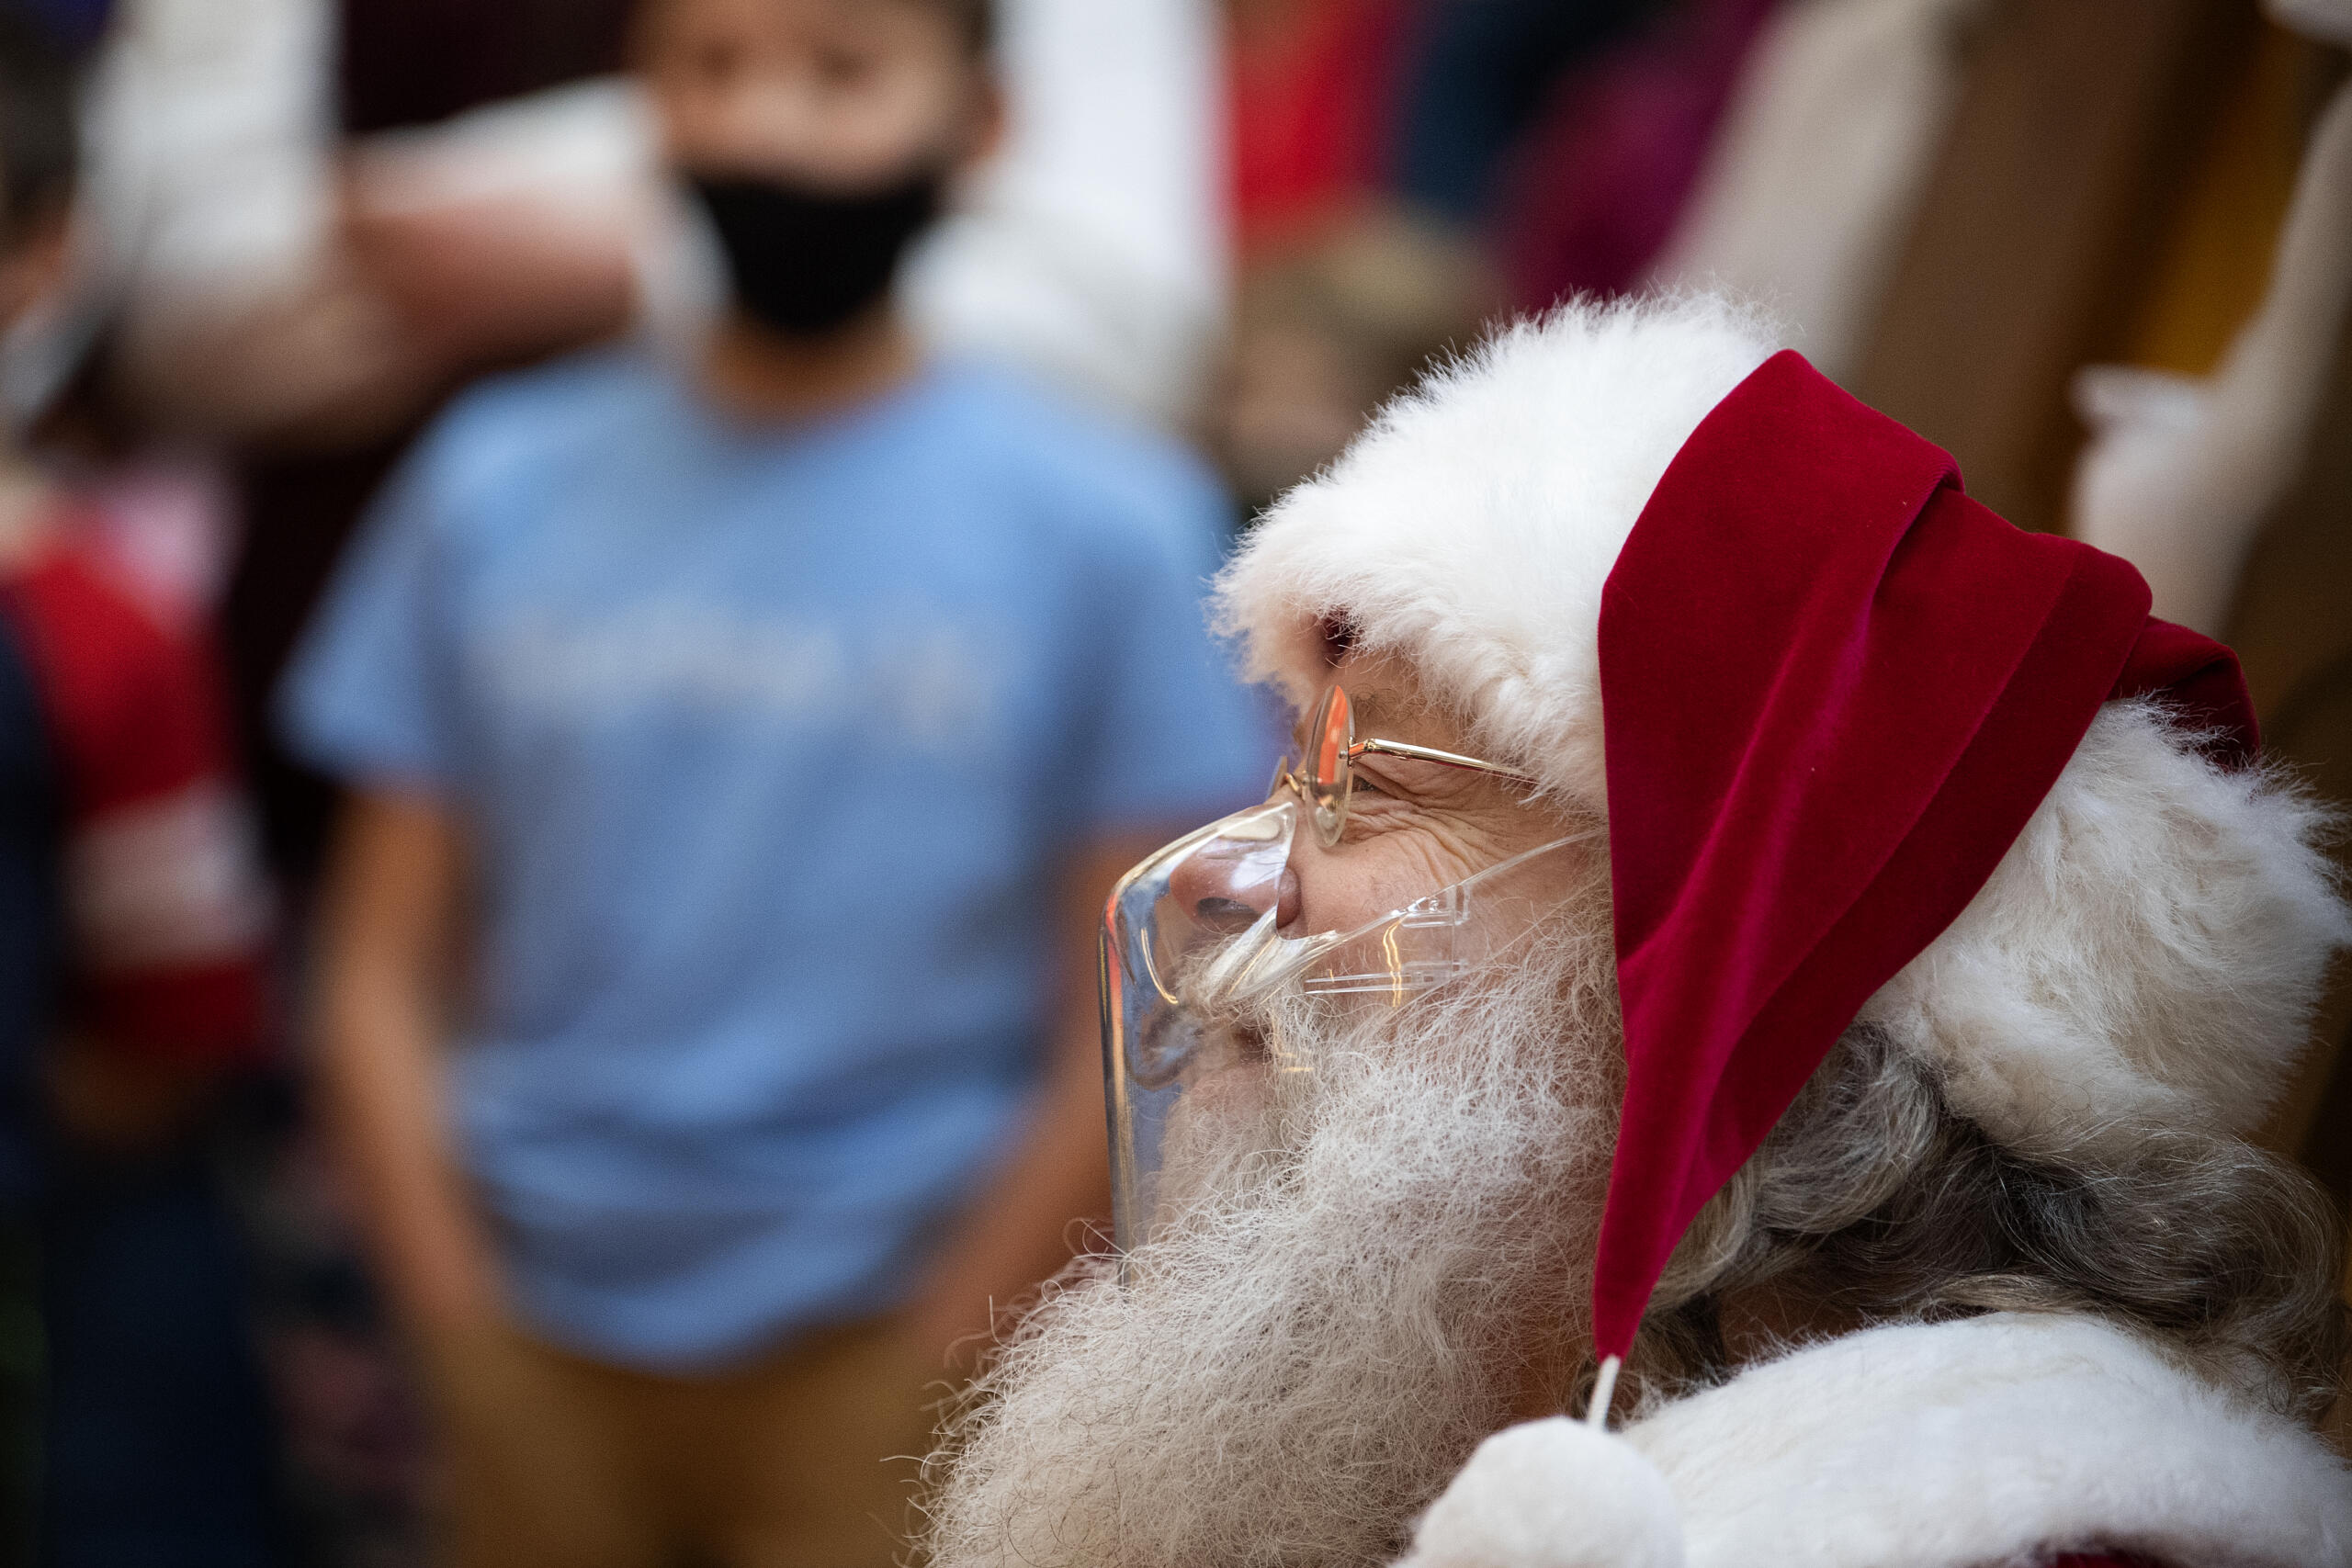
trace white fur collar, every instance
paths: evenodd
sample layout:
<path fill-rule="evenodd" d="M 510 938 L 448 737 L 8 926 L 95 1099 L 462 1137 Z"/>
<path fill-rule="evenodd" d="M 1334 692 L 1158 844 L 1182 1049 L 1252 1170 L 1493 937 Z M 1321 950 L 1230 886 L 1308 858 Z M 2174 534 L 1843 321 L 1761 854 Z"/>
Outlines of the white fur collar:
<path fill-rule="evenodd" d="M 1984 1568 L 2086 1548 L 2140 1554 L 2174 1568 L 2340 1568 L 2352 1563 L 2352 1475 L 2315 1435 L 2208 1387 L 2125 1333 L 2086 1317 L 2000 1314 L 1954 1324 L 1875 1329 L 1800 1350 L 1635 1421 L 1616 1439 L 1556 1418 L 1490 1438 L 1424 1520 L 1409 1562 L 1417 1568 Z"/>

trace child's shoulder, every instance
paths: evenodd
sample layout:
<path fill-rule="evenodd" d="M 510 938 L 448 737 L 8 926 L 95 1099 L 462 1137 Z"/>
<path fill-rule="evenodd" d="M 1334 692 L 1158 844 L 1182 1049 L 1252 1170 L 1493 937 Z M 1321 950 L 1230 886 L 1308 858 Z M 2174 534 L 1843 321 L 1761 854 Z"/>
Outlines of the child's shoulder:
<path fill-rule="evenodd" d="M 1193 525 L 1222 507 L 1222 492 L 1204 460 L 1172 437 L 1128 417 L 1086 406 L 1066 391 L 1018 368 L 978 360 L 959 360 L 943 370 L 957 423 L 964 429 L 959 449 L 1020 493 L 1024 502 L 1093 524 L 1120 514 Z"/>
<path fill-rule="evenodd" d="M 616 432 L 640 426 L 670 391 L 670 378 L 650 351 L 637 344 L 619 344 L 581 351 L 530 368 L 486 378 L 454 399 L 433 423 L 418 458 L 435 483 L 465 487 L 568 462 L 578 454 L 605 449 Z"/>

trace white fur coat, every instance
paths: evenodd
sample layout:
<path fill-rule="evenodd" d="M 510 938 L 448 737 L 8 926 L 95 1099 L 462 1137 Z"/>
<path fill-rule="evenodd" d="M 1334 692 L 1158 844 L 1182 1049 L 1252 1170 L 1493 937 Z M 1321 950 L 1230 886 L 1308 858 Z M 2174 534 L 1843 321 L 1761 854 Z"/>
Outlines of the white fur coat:
<path fill-rule="evenodd" d="M 1947 1325 L 1878 1328 L 1801 1349 L 1603 1435 L 1560 1417 L 1512 1428 L 1487 1441 L 1422 1520 L 1407 1568 L 2006 1568 L 2075 1551 L 2135 1555 L 2167 1568 L 2342 1568 L 2352 1563 L 2352 1474 L 2315 1434 L 2219 1393 L 2121 1330 L 2086 1317 L 2004 1314 Z"/>

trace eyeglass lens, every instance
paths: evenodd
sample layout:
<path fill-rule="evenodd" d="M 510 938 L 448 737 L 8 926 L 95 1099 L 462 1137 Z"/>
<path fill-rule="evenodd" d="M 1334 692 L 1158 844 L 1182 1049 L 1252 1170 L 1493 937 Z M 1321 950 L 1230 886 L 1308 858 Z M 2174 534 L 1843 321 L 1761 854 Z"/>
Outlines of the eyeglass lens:
<path fill-rule="evenodd" d="M 1343 688 L 1336 683 L 1328 688 L 1308 727 L 1305 780 L 1317 831 L 1327 848 L 1338 844 L 1344 823 L 1351 782 L 1353 729 L 1351 704 Z"/>

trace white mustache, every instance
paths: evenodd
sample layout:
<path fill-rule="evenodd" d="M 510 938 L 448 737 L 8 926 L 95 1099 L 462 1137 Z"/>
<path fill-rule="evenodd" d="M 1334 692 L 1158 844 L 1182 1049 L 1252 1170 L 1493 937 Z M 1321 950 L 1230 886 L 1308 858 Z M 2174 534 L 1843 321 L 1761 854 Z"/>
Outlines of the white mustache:
<path fill-rule="evenodd" d="M 1180 995 L 1185 1003 L 1213 1013 L 1247 1006 L 1295 977 L 1341 940 L 1337 931 L 1300 938 L 1283 938 L 1276 932 L 1277 910 L 1269 909 L 1244 931 L 1227 939 Z"/>

